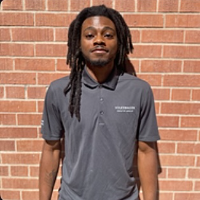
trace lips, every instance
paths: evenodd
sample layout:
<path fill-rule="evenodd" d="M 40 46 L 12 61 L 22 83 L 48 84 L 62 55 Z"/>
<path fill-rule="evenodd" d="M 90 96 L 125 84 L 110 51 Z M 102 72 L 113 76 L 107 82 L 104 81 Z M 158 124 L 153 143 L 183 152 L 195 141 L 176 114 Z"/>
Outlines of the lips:
<path fill-rule="evenodd" d="M 107 53 L 108 51 L 108 49 L 98 46 L 96 47 L 91 50 L 91 52 L 102 53 Z"/>

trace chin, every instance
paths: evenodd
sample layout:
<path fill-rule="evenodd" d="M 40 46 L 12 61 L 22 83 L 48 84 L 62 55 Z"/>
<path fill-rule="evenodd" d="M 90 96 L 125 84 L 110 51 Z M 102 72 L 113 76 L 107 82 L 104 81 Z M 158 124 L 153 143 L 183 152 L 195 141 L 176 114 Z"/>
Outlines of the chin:
<path fill-rule="evenodd" d="M 87 62 L 92 66 L 99 67 L 103 67 L 107 65 L 112 61 L 107 59 L 107 60 L 98 59 L 100 60 L 88 60 Z"/>

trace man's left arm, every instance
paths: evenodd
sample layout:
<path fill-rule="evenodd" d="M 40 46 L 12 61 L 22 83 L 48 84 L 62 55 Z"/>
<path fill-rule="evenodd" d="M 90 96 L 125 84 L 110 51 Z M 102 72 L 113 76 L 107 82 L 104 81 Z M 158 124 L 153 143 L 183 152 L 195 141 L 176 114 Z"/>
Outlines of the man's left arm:
<path fill-rule="evenodd" d="M 156 142 L 147 142 L 139 141 L 138 146 L 138 167 L 139 175 L 143 193 L 144 200 L 157 200 L 158 179 L 158 164 Z"/>

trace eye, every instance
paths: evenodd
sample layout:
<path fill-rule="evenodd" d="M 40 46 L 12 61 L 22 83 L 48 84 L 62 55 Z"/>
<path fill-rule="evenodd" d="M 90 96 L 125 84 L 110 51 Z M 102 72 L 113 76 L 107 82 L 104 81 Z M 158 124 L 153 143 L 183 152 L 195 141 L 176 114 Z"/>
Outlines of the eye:
<path fill-rule="evenodd" d="M 113 35 L 109 33 L 107 33 L 103 36 L 109 39 L 112 39 L 113 37 Z"/>
<path fill-rule="evenodd" d="M 95 36 L 92 34 L 86 34 L 86 36 L 85 36 L 88 40 L 93 38 Z"/>

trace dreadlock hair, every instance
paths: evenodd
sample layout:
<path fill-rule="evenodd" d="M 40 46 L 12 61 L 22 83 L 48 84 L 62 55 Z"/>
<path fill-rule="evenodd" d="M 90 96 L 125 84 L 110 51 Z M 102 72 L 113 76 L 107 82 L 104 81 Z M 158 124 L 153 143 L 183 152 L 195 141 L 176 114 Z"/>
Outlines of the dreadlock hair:
<path fill-rule="evenodd" d="M 80 110 L 81 92 L 82 94 L 81 86 L 81 82 L 82 74 L 85 64 L 84 58 L 80 49 L 80 45 L 81 33 L 82 24 L 87 18 L 95 16 L 103 16 L 109 18 L 114 24 L 116 28 L 117 35 L 118 41 L 118 51 L 115 60 L 115 65 L 122 73 L 126 71 L 127 61 L 128 59 L 127 54 L 132 53 L 133 48 L 130 31 L 128 27 L 120 13 L 115 10 L 111 8 L 107 8 L 104 4 L 99 6 L 94 6 L 83 9 L 72 22 L 70 25 L 68 33 L 68 45 L 67 64 L 69 64 L 71 71 L 69 78 L 70 80 L 68 84 L 64 90 L 65 95 L 71 90 L 69 102 L 69 106 L 68 108 L 72 118 L 74 114 L 80 122 Z M 130 70 L 130 62 L 128 62 L 129 68 Z M 136 75 L 134 70 L 132 75 Z"/>

